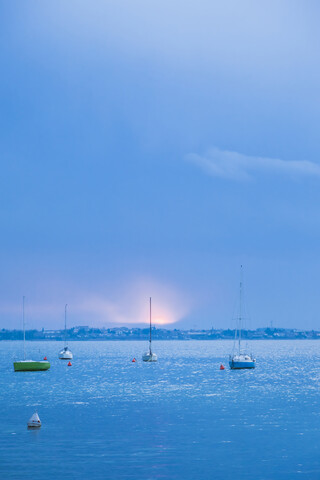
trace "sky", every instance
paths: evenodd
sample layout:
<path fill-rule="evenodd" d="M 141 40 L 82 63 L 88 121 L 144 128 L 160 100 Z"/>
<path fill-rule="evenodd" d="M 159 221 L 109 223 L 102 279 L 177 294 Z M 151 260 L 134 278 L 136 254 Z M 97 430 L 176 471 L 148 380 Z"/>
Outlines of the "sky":
<path fill-rule="evenodd" d="M 320 58 L 319 2 L 285 1 L 147 0 L 75 0 L 48 2 L 30 0 L 26 2 L 0 0 L 0 168 L 0 328 L 22 328 L 22 296 L 26 297 L 26 328 L 63 328 L 64 304 L 68 303 L 68 325 L 108 326 L 141 325 L 148 321 L 149 296 L 152 300 L 154 324 L 171 328 L 233 328 L 235 303 L 238 297 L 240 264 L 243 268 L 249 329 L 267 326 L 320 329 Z"/>

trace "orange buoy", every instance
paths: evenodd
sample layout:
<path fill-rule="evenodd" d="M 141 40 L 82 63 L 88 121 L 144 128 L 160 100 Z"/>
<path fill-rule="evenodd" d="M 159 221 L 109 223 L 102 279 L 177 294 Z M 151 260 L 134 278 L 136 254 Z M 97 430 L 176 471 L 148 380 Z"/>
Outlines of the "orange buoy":
<path fill-rule="evenodd" d="M 136 359 L 134 357 L 132 360 L 132 363 L 135 363 L 136 361 Z"/>
<path fill-rule="evenodd" d="M 68 365 L 68 366 L 72 366 L 72 364 L 69 360 Z"/>
<path fill-rule="evenodd" d="M 43 360 L 47 361 L 47 357 L 45 356 Z"/>
<path fill-rule="evenodd" d="M 221 363 L 220 368 L 220 370 L 224 370 L 225 368 Z"/>

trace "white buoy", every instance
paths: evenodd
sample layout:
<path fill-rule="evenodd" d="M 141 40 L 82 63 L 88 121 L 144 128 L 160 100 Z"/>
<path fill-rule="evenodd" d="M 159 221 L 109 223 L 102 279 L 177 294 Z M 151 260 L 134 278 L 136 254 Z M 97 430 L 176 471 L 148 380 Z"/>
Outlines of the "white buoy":
<path fill-rule="evenodd" d="M 41 426 L 41 422 L 37 412 L 35 412 L 31 417 L 29 420 L 27 424 L 28 428 L 40 428 Z"/>

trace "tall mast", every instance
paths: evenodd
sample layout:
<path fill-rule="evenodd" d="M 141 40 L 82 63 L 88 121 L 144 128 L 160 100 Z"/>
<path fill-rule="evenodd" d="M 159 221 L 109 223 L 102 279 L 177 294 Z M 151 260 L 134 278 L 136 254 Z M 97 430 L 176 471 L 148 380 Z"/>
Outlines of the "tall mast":
<path fill-rule="evenodd" d="M 23 296 L 23 344 L 24 356 L 24 360 L 26 360 L 25 343 L 25 296 Z"/>
<path fill-rule="evenodd" d="M 67 329 L 67 304 L 65 304 L 65 324 L 64 339 L 65 346 L 68 346 L 66 345 Z"/>
<path fill-rule="evenodd" d="M 242 313 L 242 297 L 243 279 L 242 277 L 243 273 L 242 266 L 241 264 L 240 277 L 240 302 L 239 319 L 239 355 L 240 353 L 241 333 L 241 329 Z"/>
<path fill-rule="evenodd" d="M 149 344 L 150 354 L 152 353 L 151 348 L 151 296 L 150 299 L 150 335 Z"/>

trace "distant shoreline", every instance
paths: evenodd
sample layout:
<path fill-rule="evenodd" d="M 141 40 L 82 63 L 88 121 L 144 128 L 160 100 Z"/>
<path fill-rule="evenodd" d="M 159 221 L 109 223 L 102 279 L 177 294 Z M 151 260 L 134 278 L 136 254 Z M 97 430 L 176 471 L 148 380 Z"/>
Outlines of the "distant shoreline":
<path fill-rule="evenodd" d="M 68 342 L 87 342 L 91 341 L 96 342 L 108 342 L 112 341 L 123 342 L 129 342 L 138 341 L 145 342 L 149 339 L 127 339 L 111 338 L 109 339 L 69 339 Z M 206 339 L 202 338 L 193 339 L 171 339 L 153 339 L 152 342 L 163 341 L 184 341 L 186 342 L 195 340 L 196 341 L 223 341 L 227 340 L 232 341 L 234 340 L 229 338 Z M 261 341 L 266 340 L 273 341 L 271 340 L 279 341 L 288 340 L 292 341 L 296 341 L 319 340 L 316 338 L 287 338 L 283 337 L 283 338 L 247 339 L 244 340 L 257 341 Z M 29 342 L 50 342 L 48 341 L 57 342 L 63 342 L 63 339 L 25 339 Z M 24 341 L 19 339 L 0 339 L 0 342 L 7 342 Z"/>
<path fill-rule="evenodd" d="M 149 328 L 131 328 L 125 327 L 103 328 L 93 328 L 86 326 L 78 326 L 67 330 L 66 340 L 69 342 L 74 341 L 108 341 L 112 340 L 123 341 L 135 341 L 139 340 L 144 341 L 148 340 L 149 334 Z M 222 329 L 198 330 L 194 329 L 184 330 L 170 330 L 152 327 L 152 337 L 154 341 L 161 340 L 182 340 L 186 341 L 193 340 L 233 340 L 235 335 L 235 330 L 229 329 L 224 330 Z M 267 327 L 254 330 L 242 330 L 242 340 L 316 340 L 320 339 L 320 332 L 313 330 L 305 330 L 274 328 Z M 31 341 L 63 341 L 65 337 L 65 330 L 26 330 L 26 340 Z M 23 331 L 2 329 L 0 332 L 0 341 L 19 341 L 23 340 Z"/>

